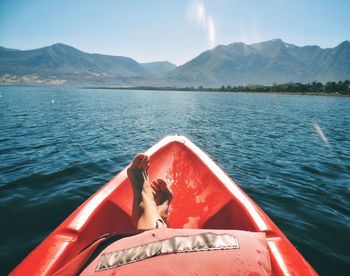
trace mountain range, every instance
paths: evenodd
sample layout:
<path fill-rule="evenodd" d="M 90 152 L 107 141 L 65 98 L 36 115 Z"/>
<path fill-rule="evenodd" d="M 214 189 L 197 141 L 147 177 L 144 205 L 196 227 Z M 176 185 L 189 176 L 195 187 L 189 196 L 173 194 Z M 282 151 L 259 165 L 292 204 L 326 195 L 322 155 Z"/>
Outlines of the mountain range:
<path fill-rule="evenodd" d="M 318 46 L 305 46 L 301 47 L 285 42 L 280 39 L 274 39 L 260 43 L 246 44 L 241 42 L 218 46 L 202 53 L 193 59 L 178 67 L 167 61 L 140 63 L 128 57 L 86 53 L 70 46 L 58 43 L 53 45 L 37 49 L 24 51 L 0 47 L 0 84 L 58 84 L 86 86 L 168 86 L 187 87 L 191 86 L 218 87 L 224 85 L 268 84 L 276 83 L 299 82 L 303 83 L 315 81 L 324 82 L 350 79 L 350 41 L 345 41 L 333 48 L 322 49 Z"/>

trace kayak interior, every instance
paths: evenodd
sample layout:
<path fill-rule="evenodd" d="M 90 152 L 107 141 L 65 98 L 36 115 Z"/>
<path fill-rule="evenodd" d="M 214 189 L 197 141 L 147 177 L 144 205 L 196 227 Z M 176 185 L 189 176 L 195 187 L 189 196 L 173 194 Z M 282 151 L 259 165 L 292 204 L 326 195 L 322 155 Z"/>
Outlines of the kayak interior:
<path fill-rule="evenodd" d="M 272 274 L 277 275 L 289 274 L 291 273 L 312 275 L 316 273 L 303 257 L 258 205 L 249 198 L 204 152 L 183 136 L 168 136 L 145 152 L 151 157 L 149 172 L 150 179 L 161 177 L 170 182 L 174 194 L 169 213 L 168 228 L 191 229 L 231 229 L 265 233 L 271 260 Z M 33 263 L 37 264 L 35 271 L 41 274 L 51 274 L 57 271 L 78 254 L 85 247 L 99 237 L 107 233 L 129 231 L 136 228 L 131 222 L 132 194 L 131 187 L 125 169 L 116 176 L 92 196 L 75 211 L 28 256 L 12 273 L 18 275 L 29 269 Z"/>

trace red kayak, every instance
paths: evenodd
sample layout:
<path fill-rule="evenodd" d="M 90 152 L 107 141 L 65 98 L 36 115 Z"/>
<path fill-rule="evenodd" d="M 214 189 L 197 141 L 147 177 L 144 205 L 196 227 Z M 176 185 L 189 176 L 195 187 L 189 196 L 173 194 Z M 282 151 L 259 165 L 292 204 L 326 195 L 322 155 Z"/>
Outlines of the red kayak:
<path fill-rule="evenodd" d="M 168 228 L 145 231 L 136 231 L 131 219 L 132 199 L 132 191 L 125 169 L 93 195 L 75 211 L 59 226 L 12 271 L 11 275 L 72 275 L 79 274 L 134 275 L 139 273 L 157 275 L 195 274 L 202 275 L 318 275 L 315 271 L 281 231 L 254 201 L 247 196 L 204 152 L 183 136 L 168 136 L 149 149 L 146 153 L 151 157 L 149 172 L 150 179 L 163 178 L 171 183 L 174 196 L 171 205 L 168 221 Z"/>

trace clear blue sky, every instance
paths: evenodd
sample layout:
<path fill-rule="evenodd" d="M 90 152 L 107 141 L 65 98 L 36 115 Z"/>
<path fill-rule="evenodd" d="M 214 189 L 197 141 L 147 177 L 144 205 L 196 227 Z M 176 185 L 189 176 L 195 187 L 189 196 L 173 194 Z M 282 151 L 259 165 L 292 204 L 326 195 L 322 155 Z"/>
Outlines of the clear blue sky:
<path fill-rule="evenodd" d="M 345 40 L 350 40 L 350 0 L 199 0 L 195 1 L 189 0 L 78 0 L 0 0 L 0 45 L 11 48 L 24 49 L 38 48 L 59 42 L 73 46 L 84 51 L 107 54 L 129 56 L 141 62 L 168 60 L 178 65 L 187 61 L 200 53 L 216 45 L 240 41 L 252 43 L 281 37 L 284 41 L 298 45 L 319 45 L 323 47 L 333 47 Z"/>

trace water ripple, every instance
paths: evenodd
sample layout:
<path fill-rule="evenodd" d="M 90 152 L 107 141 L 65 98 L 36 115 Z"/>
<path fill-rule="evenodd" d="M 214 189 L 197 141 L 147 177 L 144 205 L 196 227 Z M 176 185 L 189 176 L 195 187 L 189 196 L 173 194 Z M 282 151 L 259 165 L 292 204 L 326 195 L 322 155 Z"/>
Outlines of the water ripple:
<path fill-rule="evenodd" d="M 344 274 L 349 271 L 348 236 L 350 229 L 350 191 L 349 187 L 350 165 L 350 98 L 276 96 L 272 95 L 192 92 L 84 90 L 64 88 L 24 88 L 2 87 L 0 103 L 0 190 L 0 220 L 5 223 L 1 229 L 3 237 L 7 237 L 0 245 L 1 271 L 7 272 L 12 268 L 68 215 L 126 165 L 137 152 L 145 150 L 165 136 L 171 134 L 183 134 L 203 149 L 261 206 L 321 274 Z"/>

